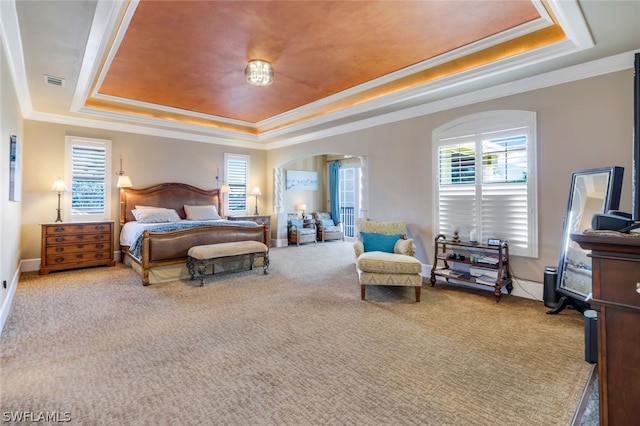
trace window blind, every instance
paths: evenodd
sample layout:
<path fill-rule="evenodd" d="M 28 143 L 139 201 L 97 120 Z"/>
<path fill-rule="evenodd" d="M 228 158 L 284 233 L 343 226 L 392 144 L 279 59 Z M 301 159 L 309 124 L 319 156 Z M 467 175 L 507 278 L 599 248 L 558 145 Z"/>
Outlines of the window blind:
<path fill-rule="evenodd" d="M 105 215 L 106 159 L 107 153 L 105 148 L 81 146 L 75 145 L 72 146 L 71 171 L 71 186 L 72 198 L 71 203 L 72 215 Z"/>
<path fill-rule="evenodd" d="M 479 241 L 485 241 L 489 238 L 497 238 L 508 242 L 512 254 L 537 257 L 537 231 L 535 209 L 535 187 L 531 181 L 534 162 L 531 137 L 532 133 L 531 126 L 514 126 L 508 115 L 518 116 L 512 112 L 505 117 L 504 123 L 500 123 L 500 111 L 492 116 L 486 112 L 481 119 L 475 118 L 463 121 L 464 125 L 452 126 L 436 134 L 435 157 L 437 170 L 435 191 L 437 196 L 434 216 L 436 232 L 451 235 L 458 229 L 463 240 L 471 230 L 475 230 Z M 491 122 L 491 129 L 486 129 L 486 122 Z"/>
<path fill-rule="evenodd" d="M 228 194 L 228 211 L 237 213 L 241 212 L 243 213 L 247 211 L 247 195 L 248 165 L 248 160 L 242 157 L 236 156 L 228 156 L 226 163 L 226 173 L 227 183 L 230 187 L 230 191 Z"/>

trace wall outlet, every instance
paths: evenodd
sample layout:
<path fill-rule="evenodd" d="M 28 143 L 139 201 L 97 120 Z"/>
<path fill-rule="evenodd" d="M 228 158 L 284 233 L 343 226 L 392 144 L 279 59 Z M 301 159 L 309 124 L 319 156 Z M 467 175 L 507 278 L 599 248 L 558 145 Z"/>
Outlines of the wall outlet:
<path fill-rule="evenodd" d="M 3 279 L 2 284 L 3 289 L 6 289 L 7 287 L 7 280 L 5 279 Z"/>

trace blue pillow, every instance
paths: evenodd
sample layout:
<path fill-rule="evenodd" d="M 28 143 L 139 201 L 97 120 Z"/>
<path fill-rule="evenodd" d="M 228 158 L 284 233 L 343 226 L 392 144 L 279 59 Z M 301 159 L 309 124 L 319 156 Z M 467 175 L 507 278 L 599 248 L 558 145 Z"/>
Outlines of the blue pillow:
<path fill-rule="evenodd" d="M 364 245 L 364 251 L 367 252 L 374 251 L 378 251 L 390 253 L 393 253 L 395 244 L 398 240 L 402 238 L 402 234 L 384 235 L 385 234 L 367 233 L 361 232 L 360 235 Z"/>
<path fill-rule="evenodd" d="M 322 219 L 321 222 L 323 227 L 335 226 L 335 224 L 333 220 L 331 219 Z"/>
<path fill-rule="evenodd" d="M 298 228 L 303 228 L 304 226 L 304 221 L 301 219 L 292 219 L 289 221 L 291 225 L 295 225 Z"/>

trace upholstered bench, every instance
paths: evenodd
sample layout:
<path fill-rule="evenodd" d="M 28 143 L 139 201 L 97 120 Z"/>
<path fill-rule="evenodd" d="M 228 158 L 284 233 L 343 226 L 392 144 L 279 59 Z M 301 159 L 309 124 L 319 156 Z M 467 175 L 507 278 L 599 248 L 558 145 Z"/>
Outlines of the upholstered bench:
<path fill-rule="evenodd" d="M 191 276 L 191 280 L 194 280 L 197 272 L 200 279 L 200 285 L 203 286 L 207 266 L 212 265 L 212 274 L 215 274 L 215 264 L 221 262 L 246 259 L 248 257 L 250 261 L 250 271 L 254 266 L 255 257 L 263 257 L 263 273 L 268 274 L 269 263 L 268 248 L 265 244 L 257 241 L 240 241 L 196 246 L 190 248 L 188 252 L 187 267 Z"/>

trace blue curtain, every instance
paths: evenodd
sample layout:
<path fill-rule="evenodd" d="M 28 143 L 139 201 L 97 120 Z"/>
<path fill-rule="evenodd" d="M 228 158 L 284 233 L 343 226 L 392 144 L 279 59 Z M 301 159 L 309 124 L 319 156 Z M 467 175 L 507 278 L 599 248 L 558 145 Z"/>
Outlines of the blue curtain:
<path fill-rule="evenodd" d="M 340 211 L 340 204 L 339 200 L 340 188 L 340 161 L 335 161 L 329 164 L 329 187 L 330 207 L 330 211 L 332 218 L 336 223 L 341 222 Z"/>

